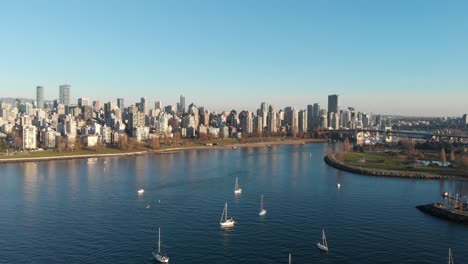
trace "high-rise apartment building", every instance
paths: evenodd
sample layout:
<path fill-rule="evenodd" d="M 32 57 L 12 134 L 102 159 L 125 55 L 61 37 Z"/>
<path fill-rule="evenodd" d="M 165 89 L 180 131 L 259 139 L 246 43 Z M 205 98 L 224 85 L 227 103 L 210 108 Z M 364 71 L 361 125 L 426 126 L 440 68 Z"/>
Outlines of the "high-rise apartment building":
<path fill-rule="evenodd" d="M 300 110 L 298 114 L 298 131 L 301 132 L 307 132 L 307 127 L 308 129 L 307 122 L 307 110 Z"/>
<path fill-rule="evenodd" d="M 121 110 L 123 111 L 125 106 L 124 105 L 124 99 L 122 98 L 117 98 L 117 107 Z"/>
<path fill-rule="evenodd" d="M 43 86 L 37 86 L 36 89 L 36 99 L 37 103 L 36 107 L 40 109 L 43 109 L 44 107 L 44 90 Z"/>
<path fill-rule="evenodd" d="M 162 109 L 162 102 L 158 100 L 158 101 L 155 102 L 155 108 L 158 109 Z"/>
<path fill-rule="evenodd" d="M 178 110 L 177 108 L 178 112 L 183 113 L 185 113 L 185 97 L 181 95 L 180 98 L 179 108 Z"/>
<path fill-rule="evenodd" d="M 78 105 L 79 107 L 88 106 L 90 105 L 90 99 L 88 98 L 79 98 L 78 101 Z"/>
<path fill-rule="evenodd" d="M 66 105 L 70 105 L 71 86 L 72 85 L 66 84 L 65 84 L 59 86 L 59 99 L 61 104 Z"/>
<path fill-rule="evenodd" d="M 328 98 L 328 113 L 338 113 L 338 95 L 336 94 L 332 95 L 329 95 Z"/>
<path fill-rule="evenodd" d="M 146 98 L 147 97 L 141 97 L 139 111 L 144 113 L 146 116 L 149 112 L 148 102 Z"/>
<path fill-rule="evenodd" d="M 321 112 L 320 104 L 316 103 L 314 103 L 313 106 L 313 126 L 311 127 L 320 127 L 320 123 L 321 115 L 320 110 Z"/>

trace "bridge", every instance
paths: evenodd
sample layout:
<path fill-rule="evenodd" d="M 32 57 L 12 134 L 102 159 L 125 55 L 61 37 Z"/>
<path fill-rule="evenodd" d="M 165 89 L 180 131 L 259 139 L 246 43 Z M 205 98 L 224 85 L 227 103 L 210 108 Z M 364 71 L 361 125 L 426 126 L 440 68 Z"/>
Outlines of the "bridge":
<path fill-rule="evenodd" d="M 367 129 L 348 129 L 326 130 L 322 130 L 321 133 L 327 134 L 329 138 L 334 138 L 338 137 L 339 139 L 348 138 L 361 142 L 370 137 L 377 138 L 382 138 L 386 142 L 392 142 L 394 137 L 424 140 L 430 142 L 430 141 L 439 142 L 443 141 L 453 143 L 468 143 L 468 136 L 462 135 L 452 135 L 419 131 L 394 130 L 374 129 Z"/>

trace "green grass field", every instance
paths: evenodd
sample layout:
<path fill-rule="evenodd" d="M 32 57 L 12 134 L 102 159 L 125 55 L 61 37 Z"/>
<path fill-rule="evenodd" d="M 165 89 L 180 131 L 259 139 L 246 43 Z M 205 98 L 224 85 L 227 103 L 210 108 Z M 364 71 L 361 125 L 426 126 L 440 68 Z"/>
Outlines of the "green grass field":
<path fill-rule="evenodd" d="M 453 167 L 440 167 L 436 166 L 428 167 L 412 167 L 413 163 L 408 160 L 407 156 L 381 152 L 371 152 L 367 153 L 355 152 L 337 153 L 337 159 L 340 160 L 346 164 L 357 167 L 373 169 L 403 171 L 407 171 L 427 173 L 444 175 L 463 176 L 467 176 L 466 173 Z M 424 154 L 424 160 L 437 160 L 438 153 L 428 153 L 430 152 Z"/>

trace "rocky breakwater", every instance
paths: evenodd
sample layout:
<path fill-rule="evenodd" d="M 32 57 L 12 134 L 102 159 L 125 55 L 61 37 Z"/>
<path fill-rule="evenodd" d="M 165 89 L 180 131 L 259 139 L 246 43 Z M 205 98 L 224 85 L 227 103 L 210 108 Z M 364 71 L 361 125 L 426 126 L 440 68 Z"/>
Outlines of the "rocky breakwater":
<path fill-rule="evenodd" d="M 388 170 L 382 170 L 362 167 L 358 167 L 343 163 L 343 162 L 339 161 L 335 158 L 335 154 L 329 154 L 324 157 L 324 161 L 329 165 L 337 169 L 350 172 L 355 173 L 366 175 L 380 176 L 389 177 L 403 177 L 407 178 L 428 179 L 449 179 L 454 177 L 450 177 L 441 175 L 425 173 L 404 171 Z"/>
<path fill-rule="evenodd" d="M 433 204 L 429 204 L 416 206 L 416 208 L 420 210 L 425 213 L 444 219 L 460 223 L 467 224 L 468 224 L 468 212 L 455 209 L 446 205 L 438 203 L 431 203 Z"/>

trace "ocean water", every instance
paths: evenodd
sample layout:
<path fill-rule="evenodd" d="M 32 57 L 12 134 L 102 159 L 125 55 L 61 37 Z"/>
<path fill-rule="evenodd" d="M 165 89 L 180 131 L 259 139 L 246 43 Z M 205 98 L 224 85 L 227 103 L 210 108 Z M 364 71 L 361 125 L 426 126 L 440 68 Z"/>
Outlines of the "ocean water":
<path fill-rule="evenodd" d="M 440 193 L 446 191 L 468 194 L 468 182 L 402 179 L 365 176 L 339 171 L 326 165 L 322 159 L 327 149 L 335 146 L 327 144 L 305 144 L 231 150 L 189 150 L 176 153 L 99 159 L 95 161 L 86 159 L 12 164 L 0 164 L 0 263 L 154 263 L 151 253 L 156 248 L 159 226 L 163 247 L 170 258 L 170 263 L 288 263 L 288 254 L 292 253 L 292 263 L 390 263 L 447 263 L 448 247 L 452 248 L 455 263 L 468 263 L 468 226 L 448 222 L 422 213 L 414 206 L 442 200 Z M 220 228 L 219 222 L 225 203 L 228 203 L 229 213 L 238 223 L 234 228 L 226 230 Z M 321 238 L 322 227 L 326 232 L 330 252 L 325 254 L 316 249 L 316 241 Z M 233 191 L 236 176 L 243 190 L 242 194 L 236 196 Z M 258 216 L 262 193 L 267 214 L 263 217 Z M 136 193 L 141 187 L 145 190 L 143 196 Z"/>

